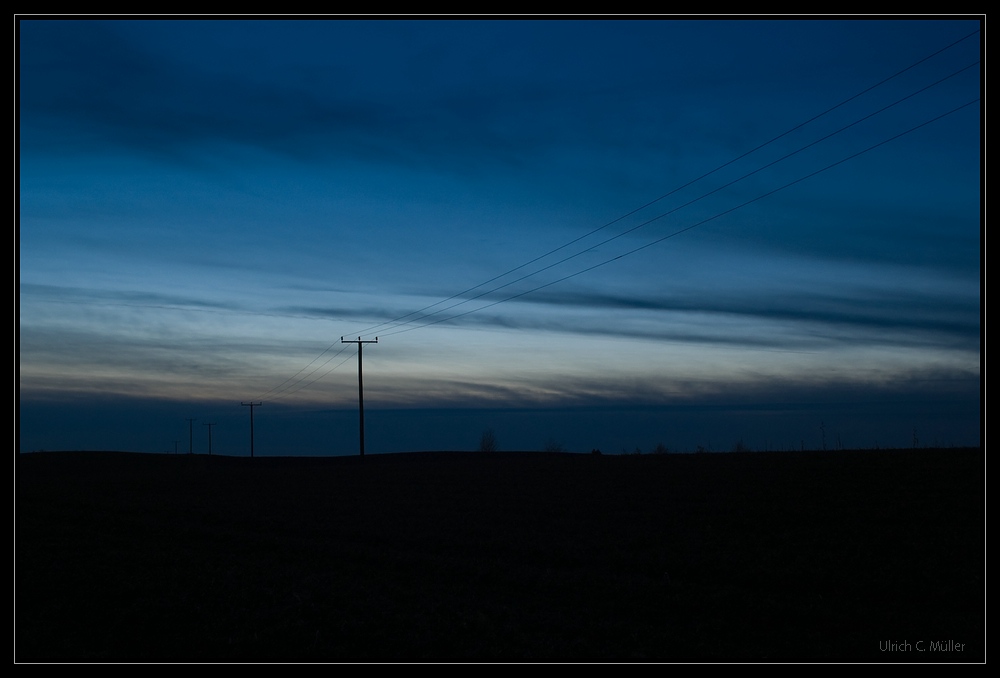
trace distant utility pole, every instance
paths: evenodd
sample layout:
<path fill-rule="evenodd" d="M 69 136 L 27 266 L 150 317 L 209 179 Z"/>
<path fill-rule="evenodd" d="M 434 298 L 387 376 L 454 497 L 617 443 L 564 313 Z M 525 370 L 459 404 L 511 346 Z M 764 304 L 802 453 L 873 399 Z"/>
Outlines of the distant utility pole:
<path fill-rule="evenodd" d="M 212 453 L 212 427 L 216 423 L 203 423 L 203 425 L 208 427 L 208 439 L 209 443 L 208 448 L 208 454 L 211 455 Z"/>
<path fill-rule="evenodd" d="M 178 445 L 179 441 L 175 439 L 174 443 L 175 447 L 174 452 L 174 454 L 177 454 L 178 449 Z"/>
<path fill-rule="evenodd" d="M 250 407 L 250 455 L 252 459 L 254 456 L 254 435 L 253 412 L 254 407 L 262 405 L 262 402 L 253 403 L 255 402 L 242 402 L 241 405 Z"/>
<path fill-rule="evenodd" d="M 193 454 L 193 421 L 196 419 L 190 418 L 186 419 L 189 423 L 189 454 Z"/>
<path fill-rule="evenodd" d="M 362 340 L 359 336 L 357 340 L 345 340 L 342 335 L 342 343 L 356 343 L 358 346 L 358 370 L 359 392 L 359 419 L 360 441 L 360 456 L 364 457 L 365 449 L 364 408 L 363 405 L 363 383 L 362 360 L 362 350 L 364 344 L 373 343 L 378 343 L 377 337 L 373 340 Z"/>

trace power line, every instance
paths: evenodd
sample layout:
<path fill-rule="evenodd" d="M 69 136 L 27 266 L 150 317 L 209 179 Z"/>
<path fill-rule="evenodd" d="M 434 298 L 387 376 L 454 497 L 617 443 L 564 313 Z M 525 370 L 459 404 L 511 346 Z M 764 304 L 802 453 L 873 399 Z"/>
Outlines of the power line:
<path fill-rule="evenodd" d="M 329 363 L 346 350 L 346 346 L 329 358 L 326 361 L 298 379 L 294 380 L 320 358 L 332 349 L 337 344 L 332 344 L 323 351 L 323 352 L 295 374 L 287 379 L 278 386 L 273 388 L 261 395 L 258 399 L 261 400 L 265 397 L 271 396 L 271 400 L 280 397 L 285 397 L 303 387 L 293 388 L 297 385 Z M 313 384 L 314 380 L 305 385 Z M 329 372 L 323 374 L 317 380 Z M 286 388 L 285 384 L 289 384 Z"/>
<path fill-rule="evenodd" d="M 655 204 L 745 158 L 838 109 L 980 33 L 977 29 L 870 86 L 690 181 L 601 226 L 483 282 L 422 308 L 353 333 L 360 336 L 387 326 L 394 326 L 395 330 L 381 333 L 386 336 L 407 332 L 463 317 L 564 281 L 618 260 L 709 222 L 832 168 L 970 105 L 980 99 L 974 100 L 822 168 L 699 222 L 583 269 L 527 290 L 461 313 L 424 323 L 420 322 L 543 272 L 619 238 L 711 195 L 827 139 L 968 69 L 981 62 L 975 62 L 894 102 L 741 177 L 603 241 L 521 277 L 436 311 L 425 313 L 508 276 L 571 246 Z M 289 395 L 313 383 L 342 365 L 350 356 L 308 383 L 302 383 L 339 355 L 343 349 L 322 364 L 303 375 L 308 368 L 333 348 L 335 342 L 301 370 L 281 384 L 267 392 Z"/>
<path fill-rule="evenodd" d="M 388 332 L 382 336 L 390 336 L 423 328 L 462 317 L 532 293 L 559 283 L 631 255 L 719 218 L 828 170 L 945 117 L 981 100 L 977 98 L 871 146 L 861 151 L 854 153 L 824 167 L 723 211 L 705 219 L 640 246 L 563 277 L 471 310 L 421 325 Z M 666 215 L 661 215 L 649 221 L 656 220 Z"/>
<path fill-rule="evenodd" d="M 979 63 L 980 62 L 976 61 L 950 74 L 903 97 L 836 130 L 774 160 L 718 187 L 700 196 L 656 216 L 591 246 L 525 275 L 498 286 L 492 288 L 439 310 L 434 312 L 423 315 L 418 318 L 402 323 L 398 323 L 396 327 L 407 325 L 418 322 L 421 320 L 435 316 L 443 312 L 460 306 L 527 279 L 545 271 L 553 268 L 584 254 L 592 251 L 603 245 L 607 244 L 674 213 L 684 208 L 692 205 L 716 193 L 779 163 L 820 143 L 831 138 L 836 135 L 917 95 L 965 71 Z M 405 330 L 400 330 L 396 331 L 383 332 L 383 336 L 389 336 Z M 864 151 L 871 150 L 882 144 L 877 144 Z M 468 314 L 464 313 L 451 317 L 453 318 L 460 317 Z M 567 276 L 555 282 L 561 281 L 573 276 Z M 392 321 L 388 321 L 382 325 L 391 324 Z M 419 327 L 427 326 L 426 324 L 417 326 Z M 653 242 L 659 242 L 663 240 L 657 240 Z M 504 276 L 498 276 L 495 280 Z M 454 299 L 456 295 L 449 299 Z"/>
<path fill-rule="evenodd" d="M 270 398 L 272 400 L 279 400 L 289 396 L 315 383 L 337 369 L 349 360 L 355 354 L 350 354 L 339 363 L 307 382 L 304 380 L 329 363 L 346 350 L 345 346 L 343 349 L 323 363 L 315 368 L 309 373 L 284 390 L 279 392 Z"/>
<path fill-rule="evenodd" d="M 692 180 L 584 234 L 505 272 L 446 298 L 417 310 L 387 321 L 366 328 L 353 334 L 368 334 L 386 326 L 399 324 L 403 320 L 411 316 L 421 314 L 435 307 L 462 296 L 524 268 L 589 237 L 716 173 L 838 109 L 950 49 L 979 33 L 978 29 L 959 39 L 834 105 L 818 114 L 792 127 L 778 135 L 741 154 Z M 427 317 L 435 314 L 427 314 L 420 317 Z M 961 70 L 969 69 L 973 64 Z"/>

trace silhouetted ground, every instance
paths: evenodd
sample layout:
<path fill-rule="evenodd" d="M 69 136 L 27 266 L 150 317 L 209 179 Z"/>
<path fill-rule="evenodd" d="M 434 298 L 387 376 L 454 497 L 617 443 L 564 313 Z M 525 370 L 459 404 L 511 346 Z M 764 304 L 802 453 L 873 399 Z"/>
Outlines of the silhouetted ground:
<path fill-rule="evenodd" d="M 20 454 L 16 463 L 15 662 L 578 661 L 793 661 L 984 662 L 985 604 L 984 462 L 979 449 L 605 456 L 537 453 L 428 453 L 339 458 L 249 458 L 85 452 Z"/>

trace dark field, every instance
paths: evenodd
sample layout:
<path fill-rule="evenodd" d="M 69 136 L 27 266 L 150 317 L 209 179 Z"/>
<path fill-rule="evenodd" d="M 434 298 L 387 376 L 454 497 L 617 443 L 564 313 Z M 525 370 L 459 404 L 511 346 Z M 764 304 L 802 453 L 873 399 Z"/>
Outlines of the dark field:
<path fill-rule="evenodd" d="M 979 449 L 603 456 L 535 453 L 428 453 L 339 458 L 249 458 L 85 452 L 20 454 L 16 461 L 15 662 L 386 661 L 782 661 L 983 662 L 985 657 L 985 462 Z"/>

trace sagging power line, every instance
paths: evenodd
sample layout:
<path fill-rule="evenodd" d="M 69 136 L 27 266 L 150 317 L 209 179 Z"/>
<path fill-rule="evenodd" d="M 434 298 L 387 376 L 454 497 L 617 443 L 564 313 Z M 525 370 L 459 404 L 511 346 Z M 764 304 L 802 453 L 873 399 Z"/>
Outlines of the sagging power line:
<path fill-rule="evenodd" d="M 422 308 L 369 327 L 356 334 L 363 335 L 376 329 L 392 326 L 392 331 L 382 332 L 383 336 L 411 331 L 462 317 L 528 294 L 580 275 L 635 253 L 741 208 L 816 175 L 976 102 L 976 99 L 863 150 L 852 154 L 822 168 L 705 219 L 635 248 L 545 283 L 467 311 L 441 318 L 431 319 L 446 311 L 492 293 L 557 266 L 664 217 L 806 149 L 923 91 L 978 64 L 979 60 L 934 83 L 927 85 L 883 108 L 862 117 L 836 131 L 806 145 L 739 178 L 599 243 L 525 275 L 435 311 L 431 310 L 508 276 L 577 243 L 706 178 L 800 129 L 952 48 L 980 32 L 976 30 L 800 123 L 694 179 L 591 231 L 490 279 Z M 303 381 L 331 362 L 339 353 L 296 380 L 302 373 L 333 348 L 333 343 L 308 365 L 274 390 L 286 395 L 306 386 Z M 308 382 L 313 383 L 343 364 L 347 359 Z"/>
<path fill-rule="evenodd" d="M 387 326 L 395 328 L 413 323 L 459 306 L 549 269 L 625 235 L 709 196 L 791 156 L 819 143 L 824 140 L 900 103 L 978 64 L 978 60 L 946 77 L 919 89 L 893 103 L 863 117 L 766 165 L 653 219 L 649 220 L 573 255 L 510 282 L 433 312 L 424 313 L 453 300 L 460 298 L 491 283 L 495 282 L 569 247 L 709 177 L 827 115 L 965 41 L 981 31 L 976 30 L 961 38 L 815 115 L 705 173 L 614 219 L 584 234 L 498 275 L 420 309 L 366 328 L 356 334 L 368 334 Z M 413 316 L 420 316 L 413 320 L 403 321 Z"/>
<path fill-rule="evenodd" d="M 591 271 L 636 253 L 724 216 L 840 165 L 850 160 L 965 108 L 981 100 L 976 98 L 949 111 L 871 146 L 785 184 L 707 218 L 642 245 L 572 273 L 524 291 L 455 315 L 414 326 L 387 332 L 388 336 L 416 330 L 459 318 L 527 295 Z M 649 221 L 655 221 L 667 215 L 663 214 Z M 563 263 L 558 262 L 547 268 Z M 505 285 L 490 291 L 509 286 Z"/>

